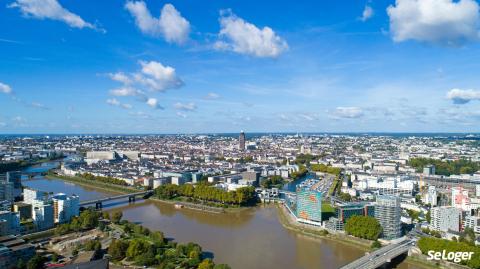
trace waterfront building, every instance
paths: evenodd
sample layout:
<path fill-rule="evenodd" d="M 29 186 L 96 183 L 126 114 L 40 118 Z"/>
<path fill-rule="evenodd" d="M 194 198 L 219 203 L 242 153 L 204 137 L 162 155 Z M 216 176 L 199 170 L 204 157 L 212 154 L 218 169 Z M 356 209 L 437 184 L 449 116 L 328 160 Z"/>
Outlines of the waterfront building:
<path fill-rule="evenodd" d="M 319 225 L 322 220 L 322 213 L 321 209 L 322 201 L 322 193 L 316 190 L 312 190 L 308 185 L 304 187 L 299 187 L 296 192 L 297 196 L 296 201 L 296 217 L 301 221 L 313 224 Z"/>
<path fill-rule="evenodd" d="M 328 221 L 326 221 L 325 226 L 325 228 L 334 231 L 343 231 L 344 229 L 344 222 L 341 220 L 335 217 L 330 217 Z"/>
<path fill-rule="evenodd" d="M 1 180 L 0 183 L 0 200 L 7 200 L 11 202 L 13 202 L 15 197 L 14 194 L 14 184 L 15 183 L 4 180 Z"/>
<path fill-rule="evenodd" d="M 13 211 L 19 213 L 20 217 L 21 220 L 25 219 L 29 219 L 32 218 L 32 205 L 30 204 L 25 203 L 21 202 L 16 202 L 13 206 Z"/>
<path fill-rule="evenodd" d="M 379 222 L 383 229 L 383 237 L 387 239 L 392 239 L 396 238 L 401 237 L 401 217 L 400 198 L 395 196 L 380 195 L 376 197 L 375 211 L 375 217 Z"/>
<path fill-rule="evenodd" d="M 0 175 L 0 181 L 4 182 L 8 182 L 12 184 L 13 186 L 13 197 L 20 197 L 22 193 L 21 175 L 21 171 L 12 171 L 1 174 Z"/>
<path fill-rule="evenodd" d="M 43 230 L 51 228 L 54 226 L 54 214 L 53 205 L 50 203 L 46 203 L 45 201 L 37 200 L 32 204 L 33 209 L 32 210 L 32 216 L 33 222 L 37 228 L 39 230 Z"/>
<path fill-rule="evenodd" d="M 431 227 L 433 230 L 440 231 L 444 232 L 451 231 L 459 232 L 461 225 L 461 210 L 457 208 L 449 206 L 443 206 L 431 208 Z"/>
<path fill-rule="evenodd" d="M 13 234 L 17 234 L 19 232 L 20 226 L 20 217 L 19 213 L 8 211 L 0 211 L 0 236 Z"/>
<path fill-rule="evenodd" d="M 239 137 L 239 150 L 243 151 L 245 150 L 245 146 L 246 140 L 245 133 L 242 131 L 241 130 Z"/>
<path fill-rule="evenodd" d="M 28 188 L 25 188 L 23 192 L 24 196 L 24 202 L 28 204 L 33 204 L 34 202 L 39 200 L 46 201 L 48 200 L 48 194 L 45 192 L 32 189 Z"/>
<path fill-rule="evenodd" d="M 53 204 L 54 218 L 54 223 L 62 223 L 70 221 L 71 218 L 79 215 L 79 197 L 76 195 L 68 196 L 63 193 L 59 193 L 52 197 Z"/>
<path fill-rule="evenodd" d="M 375 215 L 375 209 L 374 205 L 370 204 L 360 203 L 347 203 L 349 204 L 342 205 L 335 208 L 336 218 L 344 223 L 346 223 L 349 218 L 353 216 L 369 216 L 374 217 Z"/>

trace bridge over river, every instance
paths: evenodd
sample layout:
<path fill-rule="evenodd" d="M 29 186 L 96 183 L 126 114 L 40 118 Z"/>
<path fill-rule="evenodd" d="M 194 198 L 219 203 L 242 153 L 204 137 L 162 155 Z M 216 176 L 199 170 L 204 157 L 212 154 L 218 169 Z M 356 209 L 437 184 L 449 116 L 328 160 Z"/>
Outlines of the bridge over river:
<path fill-rule="evenodd" d="M 355 269 L 359 268 L 366 269 L 374 269 L 380 267 L 385 264 L 390 262 L 398 256 L 408 252 L 415 244 L 416 241 L 413 239 L 407 239 L 398 243 L 389 245 L 381 248 L 358 259 L 340 268 L 341 269 Z"/>
<path fill-rule="evenodd" d="M 144 191 L 126 194 L 108 197 L 97 199 L 80 202 L 80 204 L 79 205 L 84 207 L 86 206 L 95 204 L 96 209 L 98 209 L 102 208 L 103 203 L 106 202 L 110 201 L 123 199 L 128 198 L 128 201 L 131 202 L 135 201 L 136 197 L 139 196 L 145 197 L 146 196 L 153 194 L 153 190 L 147 190 L 149 191 Z"/>

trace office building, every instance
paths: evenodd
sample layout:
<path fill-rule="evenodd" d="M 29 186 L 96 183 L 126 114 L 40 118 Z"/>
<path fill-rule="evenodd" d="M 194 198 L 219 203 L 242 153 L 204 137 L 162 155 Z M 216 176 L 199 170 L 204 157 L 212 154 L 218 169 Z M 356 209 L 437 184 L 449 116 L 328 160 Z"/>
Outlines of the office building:
<path fill-rule="evenodd" d="M 53 206 L 51 203 L 47 203 L 43 201 L 37 200 L 32 205 L 33 209 L 32 210 L 32 216 L 33 222 L 38 230 L 43 230 L 51 228 L 54 226 L 54 211 Z"/>
<path fill-rule="evenodd" d="M 383 233 L 382 236 L 387 239 L 392 239 L 396 238 L 401 237 L 401 217 L 400 198 L 395 196 L 380 195 L 376 197 L 375 211 L 375 217 L 379 222 L 383 229 Z"/>
<path fill-rule="evenodd" d="M 48 193 L 42 191 L 34 190 L 29 188 L 25 188 L 23 192 L 24 196 L 24 203 L 31 204 L 35 203 L 33 202 L 35 201 L 39 201 L 39 200 L 43 201 L 47 201 L 48 199 Z"/>
<path fill-rule="evenodd" d="M 437 206 L 437 202 L 438 198 L 437 191 L 435 186 L 429 186 L 423 202 L 425 203 L 423 204 L 430 204 L 432 207 Z"/>
<path fill-rule="evenodd" d="M 467 216 L 465 219 L 465 227 L 467 227 L 473 229 L 475 233 L 480 233 L 480 217 L 476 216 Z"/>
<path fill-rule="evenodd" d="M 241 131 L 239 137 L 239 150 L 244 151 L 245 149 L 245 145 L 246 141 L 245 134 L 243 131 Z"/>
<path fill-rule="evenodd" d="M 18 212 L 21 220 L 27 219 L 31 219 L 32 217 L 32 205 L 30 204 L 25 203 L 21 202 L 16 202 L 13 206 L 13 210 L 14 212 Z"/>
<path fill-rule="evenodd" d="M 354 216 L 369 216 L 374 217 L 375 215 L 375 209 L 374 205 L 370 204 L 358 203 L 347 203 L 349 204 L 342 205 L 335 208 L 336 218 L 344 223 L 351 217 Z"/>
<path fill-rule="evenodd" d="M 433 230 L 440 231 L 444 232 L 451 231 L 459 232 L 461 225 L 461 210 L 457 208 L 448 206 L 437 207 L 431 208 L 431 227 Z"/>
<path fill-rule="evenodd" d="M 14 184 L 13 182 L 9 182 L 5 180 L 1 180 L 0 183 L 0 200 L 7 200 L 11 202 L 13 202 L 15 197 L 14 194 Z"/>
<path fill-rule="evenodd" d="M 435 175 L 435 166 L 433 165 L 428 165 L 423 168 L 423 174 L 428 176 Z"/>
<path fill-rule="evenodd" d="M 70 221 L 71 218 L 79 215 L 79 197 L 76 195 L 68 196 L 64 193 L 60 193 L 52 196 L 54 215 L 54 223 L 62 223 Z"/>
<path fill-rule="evenodd" d="M 322 214 L 321 210 L 322 200 L 322 193 L 316 190 L 312 190 L 308 187 L 301 187 L 296 190 L 297 195 L 296 202 L 296 215 L 300 222 L 301 221 L 311 223 L 313 224 L 316 223 L 320 224 L 322 220 Z"/>
<path fill-rule="evenodd" d="M 20 220 L 19 213 L 8 211 L 0 211 L 0 236 L 6 235 L 15 234 L 19 233 L 20 225 Z"/>

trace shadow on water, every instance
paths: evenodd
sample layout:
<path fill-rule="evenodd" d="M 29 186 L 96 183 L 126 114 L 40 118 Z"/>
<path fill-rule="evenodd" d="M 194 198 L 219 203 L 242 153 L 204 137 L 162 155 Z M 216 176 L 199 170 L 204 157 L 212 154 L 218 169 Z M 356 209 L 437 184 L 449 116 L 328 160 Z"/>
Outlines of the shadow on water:
<path fill-rule="evenodd" d="M 408 255 L 406 253 L 401 255 L 400 255 L 393 259 L 392 259 L 390 263 L 386 263 L 383 267 L 380 268 L 390 269 L 397 268 L 401 265 L 400 264 L 404 262 Z"/>

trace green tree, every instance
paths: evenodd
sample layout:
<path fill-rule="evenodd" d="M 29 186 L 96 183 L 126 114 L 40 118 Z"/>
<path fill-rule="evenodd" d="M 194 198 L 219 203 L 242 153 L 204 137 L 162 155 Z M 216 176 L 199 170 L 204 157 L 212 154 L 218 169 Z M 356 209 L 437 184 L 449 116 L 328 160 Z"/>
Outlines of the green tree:
<path fill-rule="evenodd" d="M 136 239 L 131 240 L 129 243 L 129 245 L 126 251 L 126 257 L 130 259 L 134 259 L 136 256 L 140 256 L 143 253 L 147 251 L 149 247 L 149 243 L 146 241 L 145 240 L 136 238 Z"/>
<path fill-rule="evenodd" d="M 46 258 L 38 254 L 37 254 L 29 260 L 27 264 L 27 269 L 39 269 L 44 268 L 44 265 L 46 261 Z"/>
<path fill-rule="evenodd" d="M 378 221 L 374 218 L 369 216 L 351 216 L 347 221 L 345 225 L 345 231 L 349 234 L 358 237 L 371 240 L 375 240 L 379 237 L 382 232 L 382 228 Z"/>
<path fill-rule="evenodd" d="M 198 269 L 214 269 L 214 265 L 215 266 L 212 260 L 207 258 L 208 259 L 204 259 L 198 266 Z"/>
<path fill-rule="evenodd" d="M 130 245 L 122 240 L 119 240 L 113 239 L 108 249 L 108 253 L 112 258 L 114 261 L 118 261 L 124 259 L 126 255 L 126 251 L 129 246 Z"/>
<path fill-rule="evenodd" d="M 123 217 L 123 213 L 121 211 L 117 211 L 112 214 L 111 219 L 113 223 L 118 224 L 122 218 Z"/>

